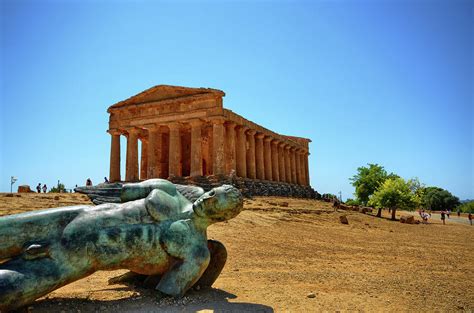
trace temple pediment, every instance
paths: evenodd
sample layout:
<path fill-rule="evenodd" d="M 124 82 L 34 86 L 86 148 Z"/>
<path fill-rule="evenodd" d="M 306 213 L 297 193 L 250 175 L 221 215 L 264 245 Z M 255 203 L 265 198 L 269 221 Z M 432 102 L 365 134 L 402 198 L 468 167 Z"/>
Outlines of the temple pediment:
<path fill-rule="evenodd" d="M 216 96 L 221 97 L 226 96 L 224 92 L 220 90 L 208 88 L 193 88 L 177 86 L 163 85 L 157 85 L 146 90 L 125 100 L 119 102 L 109 107 L 109 110 L 112 109 L 120 108 L 132 105 L 136 105 L 144 103 L 173 100 L 181 98 L 186 98 L 194 96 L 201 96 L 207 94 Z"/>

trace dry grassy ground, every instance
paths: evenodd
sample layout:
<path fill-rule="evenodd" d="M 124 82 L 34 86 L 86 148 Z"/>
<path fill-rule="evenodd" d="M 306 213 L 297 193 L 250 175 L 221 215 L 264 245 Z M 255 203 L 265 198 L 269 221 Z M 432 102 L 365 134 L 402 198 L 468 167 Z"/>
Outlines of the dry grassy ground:
<path fill-rule="evenodd" d="M 223 312 L 262 312 L 283 311 L 302 312 L 333 311 L 474 311 L 474 243 L 474 227 L 457 223 L 440 224 L 438 219 L 427 225 L 408 225 L 354 212 L 336 212 L 326 203 L 315 201 L 268 197 L 245 201 L 245 212 L 229 222 L 214 225 L 209 228 L 209 237 L 220 240 L 226 245 L 229 254 L 228 263 L 212 290 L 191 291 L 181 300 L 155 298 L 153 292 L 133 289 L 122 285 L 108 286 L 106 280 L 124 271 L 101 272 L 64 287 L 37 301 L 30 309 L 34 312 L 95 312 L 149 312 L 153 311 L 180 312 L 208 311 Z M 10 197 L 0 194 L 0 214 L 11 214 L 28 210 L 90 202 L 82 195 L 32 194 Z M 343 214 L 348 215 L 349 225 L 340 224 L 338 217 Z M 307 298 L 308 293 L 315 293 L 315 298 Z"/>

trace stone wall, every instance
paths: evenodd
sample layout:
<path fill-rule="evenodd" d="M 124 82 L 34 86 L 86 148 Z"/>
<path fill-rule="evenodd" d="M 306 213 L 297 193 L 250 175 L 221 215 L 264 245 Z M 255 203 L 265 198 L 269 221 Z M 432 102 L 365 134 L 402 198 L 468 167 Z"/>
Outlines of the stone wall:
<path fill-rule="evenodd" d="M 236 186 L 242 193 L 245 197 L 260 196 L 276 196 L 320 199 L 320 194 L 309 186 L 304 186 L 280 182 L 243 178 L 234 176 L 214 175 L 209 176 L 187 177 L 173 177 L 169 179 L 172 183 L 187 185 L 196 185 L 201 187 L 206 191 L 223 184 L 230 184 Z"/>

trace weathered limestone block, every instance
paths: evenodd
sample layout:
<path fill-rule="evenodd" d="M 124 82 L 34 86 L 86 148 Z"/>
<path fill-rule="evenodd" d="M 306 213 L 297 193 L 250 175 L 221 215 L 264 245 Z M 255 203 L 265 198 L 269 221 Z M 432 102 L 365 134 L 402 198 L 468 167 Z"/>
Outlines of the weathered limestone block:
<path fill-rule="evenodd" d="M 19 188 L 18 189 L 17 192 L 20 193 L 28 193 L 33 192 L 30 188 L 30 186 L 28 185 L 21 185 L 17 187 Z"/>

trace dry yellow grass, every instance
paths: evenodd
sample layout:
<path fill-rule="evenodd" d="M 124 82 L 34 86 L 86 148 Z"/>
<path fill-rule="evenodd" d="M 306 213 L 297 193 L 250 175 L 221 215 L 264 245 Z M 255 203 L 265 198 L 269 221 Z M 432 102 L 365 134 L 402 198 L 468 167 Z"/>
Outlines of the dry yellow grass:
<path fill-rule="evenodd" d="M 270 197 L 245 200 L 245 211 L 227 223 L 215 224 L 209 228 L 209 238 L 218 239 L 226 245 L 229 255 L 226 267 L 212 290 L 192 291 L 182 300 L 156 299 L 152 291 L 138 290 L 122 285 L 108 286 L 107 279 L 124 271 L 100 272 L 64 287 L 37 301 L 32 307 L 33 312 L 69 311 L 76 312 L 103 311 L 107 312 L 130 311 L 147 312 L 161 310 L 169 312 L 190 312 L 204 310 L 220 312 L 244 311 L 257 312 L 285 311 L 300 312 L 335 311 L 474 311 L 474 277 L 472 269 L 474 263 L 473 226 L 450 223 L 443 226 L 437 220 L 428 225 L 408 225 L 354 212 L 335 212 L 329 204 L 318 201 Z M 0 193 L 0 213 L 8 214 L 45 207 L 89 203 L 81 194 L 59 195 L 59 200 L 53 200 L 55 195 L 31 194 L 20 197 L 6 197 Z M 348 215 L 349 225 L 339 223 L 340 214 Z M 308 293 L 315 293 L 315 298 L 307 298 Z"/>

